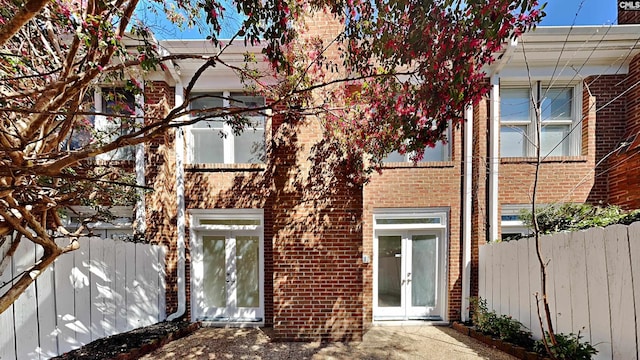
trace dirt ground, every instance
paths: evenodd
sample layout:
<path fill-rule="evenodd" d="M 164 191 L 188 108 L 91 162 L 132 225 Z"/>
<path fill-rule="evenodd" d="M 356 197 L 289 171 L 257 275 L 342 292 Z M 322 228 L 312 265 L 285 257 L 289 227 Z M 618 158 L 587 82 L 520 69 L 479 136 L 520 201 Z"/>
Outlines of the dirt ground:
<path fill-rule="evenodd" d="M 515 358 L 461 334 L 448 327 L 434 326 L 376 326 L 366 333 L 362 342 L 345 344 L 339 343 L 294 343 L 274 342 L 270 341 L 270 329 L 259 329 L 249 328 L 239 329 L 201 328 L 190 335 L 172 342 L 141 358 L 146 360 L 163 359 L 327 359 L 450 359 L 483 359 L 511 360 Z"/>

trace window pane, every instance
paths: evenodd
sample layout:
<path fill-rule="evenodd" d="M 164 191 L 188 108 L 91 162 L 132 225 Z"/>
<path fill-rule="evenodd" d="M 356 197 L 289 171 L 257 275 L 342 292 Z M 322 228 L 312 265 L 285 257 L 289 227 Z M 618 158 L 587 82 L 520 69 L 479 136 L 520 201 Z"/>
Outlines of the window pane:
<path fill-rule="evenodd" d="M 230 107 L 241 108 L 252 108 L 263 107 L 265 104 L 264 98 L 260 96 L 256 96 L 246 95 L 242 93 L 230 93 Z"/>
<path fill-rule="evenodd" d="M 226 259 L 225 246 L 226 240 L 224 236 L 203 236 L 203 242 L 204 262 L 203 286 L 205 302 L 206 306 L 213 307 L 226 307 L 227 301 L 226 276 Z"/>
<path fill-rule="evenodd" d="M 191 109 L 195 110 L 199 110 L 217 108 L 223 108 L 223 93 L 193 93 L 191 97 L 193 99 L 190 105 Z"/>
<path fill-rule="evenodd" d="M 546 95 L 542 102 L 542 120 L 572 120 L 572 105 L 573 93 L 571 88 L 566 88 L 564 89 L 549 89 L 546 93 Z"/>
<path fill-rule="evenodd" d="M 542 156 L 564 156 L 569 155 L 569 138 L 565 139 L 570 129 L 570 125 L 546 125 L 542 127 L 541 138 L 541 152 Z"/>
<path fill-rule="evenodd" d="M 428 162 L 445 161 L 445 151 L 446 145 L 442 142 L 437 142 L 434 148 L 428 146 L 425 150 L 423 158 L 420 162 Z"/>
<path fill-rule="evenodd" d="M 193 129 L 194 149 L 194 161 L 197 163 L 224 163 L 223 143 L 224 139 L 222 138 L 219 130 L 215 129 Z"/>
<path fill-rule="evenodd" d="M 510 89 L 501 89 L 500 98 L 500 118 L 502 122 L 513 121 L 530 121 L 530 112 L 531 102 L 529 89 Z"/>
<path fill-rule="evenodd" d="M 390 153 L 383 159 L 384 164 L 385 163 L 392 162 L 403 162 L 407 161 L 407 157 L 406 156 L 401 154 L 397 151 L 395 151 Z"/>
<path fill-rule="evenodd" d="M 106 131 L 109 135 L 107 141 L 112 141 L 121 136 L 126 135 L 134 131 L 136 120 L 135 116 L 136 112 L 136 108 L 135 95 L 128 91 L 122 88 L 114 88 L 110 89 L 102 88 L 102 108 L 104 113 L 116 116 L 107 116 L 104 126 L 101 130 Z M 133 160 L 135 157 L 135 146 L 125 146 L 107 153 L 106 157 L 111 160 Z"/>
<path fill-rule="evenodd" d="M 411 288 L 412 306 L 420 306 L 435 307 L 437 263 L 437 237 L 433 235 L 412 235 L 412 275 Z"/>
<path fill-rule="evenodd" d="M 508 126 L 502 125 L 500 132 L 500 157 L 521 157 L 526 156 L 526 126 Z"/>
<path fill-rule="evenodd" d="M 402 248 L 401 244 L 402 238 L 399 236 L 378 236 L 378 291 L 377 298 L 379 307 L 396 307 L 401 306 L 401 296 L 402 280 L 401 282 Z"/>
<path fill-rule="evenodd" d="M 236 266 L 237 280 L 236 284 L 237 298 L 237 307 L 249 307 L 256 308 L 260 305 L 259 282 L 259 238 L 256 236 L 236 236 Z"/>
<path fill-rule="evenodd" d="M 239 135 L 235 135 L 234 140 L 234 163 L 263 163 L 265 159 L 265 144 L 264 117 L 254 117 L 249 119 L 252 124 L 246 127 Z"/>

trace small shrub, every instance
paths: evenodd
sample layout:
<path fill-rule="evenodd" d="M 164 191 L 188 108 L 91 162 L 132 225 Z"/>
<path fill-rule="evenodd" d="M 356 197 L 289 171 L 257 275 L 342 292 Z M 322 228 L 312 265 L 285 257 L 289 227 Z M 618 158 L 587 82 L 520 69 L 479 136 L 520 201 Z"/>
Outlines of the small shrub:
<path fill-rule="evenodd" d="M 588 204 L 575 204 L 568 203 L 560 205 L 553 205 L 537 209 L 537 217 L 540 230 L 542 234 L 548 234 L 563 231 L 573 231 L 595 227 L 604 227 L 615 224 L 629 224 L 640 219 L 640 210 L 636 210 L 631 212 L 626 212 L 616 206 L 599 207 Z M 522 210 L 520 216 L 526 226 L 533 229 L 533 218 L 530 211 Z"/>
<path fill-rule="evenodd" d="M 568 334 L 555 334 L 557 345 L 552 347 L 551 344 L 548 332 L 545 332 L 547 342 L 550 346 L 550 352 L 552 353 L 553 357 L 559 360 L 589 360 L 598 353 L 597 349 L 588 342 L 581 342 L 582 337 L 579 332 L 576 334 L 572 333 Z M 547 352 L 542 340 L 537 340 L 534 346 L 534 351 L 546 356 Z"/>
<path fill-rule="evenodd" d="M 531 338 L 531 333 L 518 321 L 507 315 L 499 315 L 494 312 L 488 310 L 485 299 L 477 298 L 470 298 L 470 304 L 472 312 L 472 321 L 477 330 L 485 334 L 496 337 L 504 341 L 530 349 L 534 342 Z"/>

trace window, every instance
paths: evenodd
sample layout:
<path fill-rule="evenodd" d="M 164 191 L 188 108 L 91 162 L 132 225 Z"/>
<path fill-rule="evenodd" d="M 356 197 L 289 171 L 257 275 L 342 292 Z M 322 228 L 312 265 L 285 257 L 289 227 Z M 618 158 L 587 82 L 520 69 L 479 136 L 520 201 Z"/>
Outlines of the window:
<path fill-rule="evenodd" d="M 449 142 L 438 141 L 434 147 L 426 147 L 423 157 L 418 163 L 427 162 L 433 162 L 446 161 L 450 160 L 450 151 Z M 408 153 L 402 154 L 398 151 L 393 151 L 386 156 L 383 160 L 384 163 L 395 162 L 412 162 L 411 158 L 414 153 Z M 446 138 L 449 139 L 451 138 L 451 132 L 450 128 L 447 128 Z"/>
<path fill-rule="evenodd" d="M 248 123 L 239 134 L 234 134 L 233 128 L 224 117 L 219 117 L 208 120 L 199 121 L 191 126 L 189 131 L 191 147 L 189 162 L 202 164 L 223 163 L 229 164 L 236 163 L 263 163 L 265 154 L 264 140 L 265 132 L 265 118 L 262 114 L 249 112 L 245 117 Z M 240 93 L 219 92 L 217 93 L 197 93 L 193 94 L 194 99 L 191 103 L 191 109 L 195 110 L 214 109 L 262 108 L 265 104 L 264 98 L 257 96 L 251 96 Z M 202 116 L 201 113 L 193 116 Z"/>
<path fill-rule="evenodd" d="M 519 239 L 528 235 L 531 233 L 530 229 L 526 226 L 522 220 L 521 215 L 522 210 L 529 209 L 531 205 L 504 205 L 502 209 L 501 222 L 501 240 L 506 241 Z"/>
<path fill-rule="evenodd" d="M 534 102 L 541 101 L 541 119 L 542 123 L 541 142 L 541 153 L 542 157 L 551 156 L 574 156 L 579 155 L 579 142 L 581 134 L 580 130 L 571 131 L 572 127 L 578 124 L 580 120 L 580 97 L 576 96 L 579 92 L 579 86 L 547 87 L 541 86 L 539 81 L 534 87 L 502 87 L 500 91 L 500 151 L 501 157 L 528 157 L 535 156 L 535 147 L 536 131 Z"/>
<path fill-rule="evenodd" d="M 112 141 L 121 136 L 129 134 L 135 130 L 137 121 L 136 112 L 136 100 L 134 94 L 122 88 L 103 88 L 96 100 L 96 104 L 99 104 L 100 108 L 95 110 L 99 113 L 103 113 L 107 115 L 97 115 L 94 119 L 97 132 L 95 140 L 105 143 Z M 98 158 L 102 160 L 135 160 L 135 146 L 126 146 L 101 155 Z"/>

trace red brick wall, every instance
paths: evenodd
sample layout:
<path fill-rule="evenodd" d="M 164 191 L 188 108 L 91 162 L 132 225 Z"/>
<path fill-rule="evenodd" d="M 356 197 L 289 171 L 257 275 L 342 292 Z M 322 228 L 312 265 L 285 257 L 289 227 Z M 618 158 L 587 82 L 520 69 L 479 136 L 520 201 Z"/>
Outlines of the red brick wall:
<path fill-rule="evenodd" d="M 633 209 L 640 208 L 640 148 L 637 141 L 629 146 L 621 149 L 617 152 L 610 159 L 607 170 L 609 173 L 609 195 L 608 199 L 610 203 L 619 205 L 626 209 Z M 624 97 L 624 102 L 626 106 L 626 124 L 623 135 L 618 139 L 618 143 L 624 140 L 629 140 L 640 139 L 640 87 L 636 86 L 640 79 L 640 54 L 630 62 L 628 77 L 621 87 L 624 89 L 630 89 Z"/>
<path fill-rule="evenodd" d="M 154 190 L 145 195 L 146 217 L 146 237 L 151 242 L 161 244 L 167 247 L 166 272 L 167 276 L 166 299 L 166 311 L 169 315 L 177 310 L 177 254 L 176 250 L 177 230 L 177 207 L 175 173 L 175 152 L 174 148 L 175 130 L 169 130 L 164 134 L 145 144 L 145 177 L 146 185 Z M 174 104 L 175 100 L 174 89 L 163 82 L 146 82 L 145 87 L 145 116 L 163 116 Z"/>
<path fill-rule="evenodd" d="M 479 246 L 486 244 L 487 240 L 488 218 L 488 210 L 486 206 L 486 198 L 488 194 L 486 185 L 489 160 L 488 155 L 488 134 L 489 104 L 486 98 L 478 104 L 474 109 L 473 118 L 473 135 L 472 152 L 473 156 L 472 165 L 472 177 L 473 181 L 472 188 L 471 241 L 471 265 L 470 296 L 478 296 L 478 277 L 479 255 Z"/>
<path fill-rule="evenodd" d="M 623 10 L 618 7 L 618 17 L 617 15 L 618 24 L 640 24 L 640 11 L 627 10 Z M 616 4 L 617 6 L 618 1 L 619 0 L 616 0 Z"/>
<path fill-rule="evenodd" d="M 419 164 L 414 167 L 411 163 L 399 163 L 395 166 L 391 164 L 379 174 L 375 174 L 364 190 L 363 233 L 364 238 L 363 245 L 364 253 L 373 258 L 373 211 L 378 208 L 431 208 L 436 207 L 449 209 L 448 234 L 445 235 L 448 241 L 447 290 L 448 303 L 446 309 L 449 320 L 454 321 L 460 319 L 461 293 L 461 251 L 460 240 L 461 168 L 461 131 L 457 128 L 453 133 L 451 144 L 452 161 L 425 163 Z M 373 263 L 369 263 L 364 270 L 364 293 L 365 323 L 369 324 L 372 320 L 373 280 Z"/>

